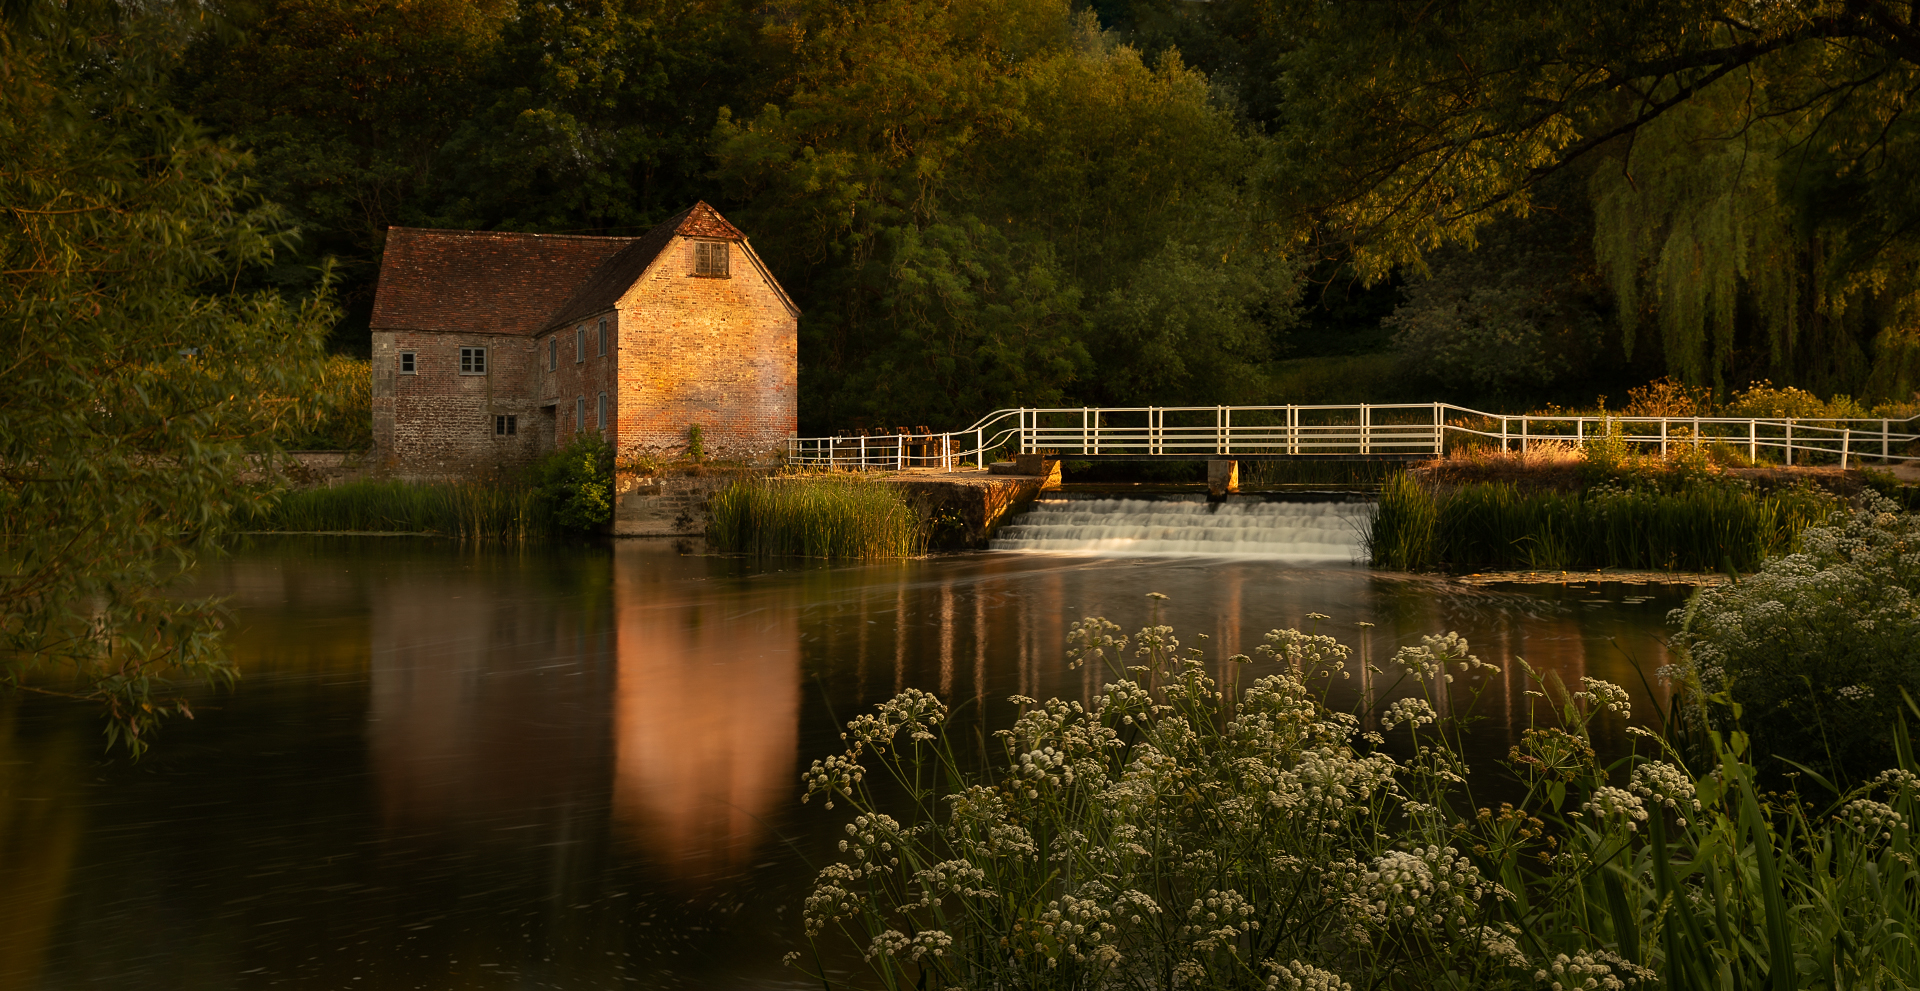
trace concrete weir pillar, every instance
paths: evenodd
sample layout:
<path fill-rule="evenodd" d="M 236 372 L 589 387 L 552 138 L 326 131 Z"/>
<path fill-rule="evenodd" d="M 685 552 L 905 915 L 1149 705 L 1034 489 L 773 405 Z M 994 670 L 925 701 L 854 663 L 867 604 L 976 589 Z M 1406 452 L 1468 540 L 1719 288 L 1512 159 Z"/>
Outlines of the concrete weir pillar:
<path fill-rule="evenodd" d="M 1019 454 L 1014 456 L 1015 473 L 1022 475 L 1041 476 L 1043 480 L 1041 487 L 1042 491 L 1055 490 L 1060 487 L 1062 479 L 1060 464 L 1057 458 L 1041 454 Z"/>
<path fill-rule="evenodd" d="M 1231 460 L 1209 460 L 1207 464 L 1207 481 L 1209 496 L 1220 497 L 1238 490 L 1238 462 Z"/>

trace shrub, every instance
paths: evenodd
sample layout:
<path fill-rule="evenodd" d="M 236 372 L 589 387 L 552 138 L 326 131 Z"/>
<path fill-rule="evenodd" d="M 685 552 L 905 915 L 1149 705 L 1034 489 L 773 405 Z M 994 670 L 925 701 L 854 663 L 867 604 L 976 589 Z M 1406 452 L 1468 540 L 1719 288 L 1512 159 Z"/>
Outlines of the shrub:
<path fill-rule="evenodd" d="M 1767 753 L 1813 767 L 1836 779 L 1856 778 L 1891 763 L 1893 724 L 1902 706 L 1902 690 L 1920 695 L 1920 527 L 1920 517 L 1894 512 L 1895 504 L 1871 495 L 1866 505 L 1801 533 L 1801 552 L 1770 560 L 1758 573 L 1736 584 L 1703 590 L 1689 607 L 1673 643 L 1684 659 L 1682 668 L 1709 720 L 1728 729 L 1738 722 Z M 1789 765 L 1773 764 L 1768 771 L 1791 772 Z M 1726 705 L 1707 702 L 1711 695 L 1723 695 Z"/>
<path fill-rule="evenodd" d="M 613 517 L 613 453 L 611 445 L 597 434 L 582 432 L 565 446 L 547 455 L 532 467 L 530 475 L 534 490 L 556 524 L 568 530 L 591 531 L 603 526 Z"/>
<path fill-rule="evenodd" d="M 1069 661 L 1106 664 L 1113 679 L 1086 703 L 1013 697 L 1022 710 L 978 771 L 960 757 L 985 743 L 935 696 L 911 690 L 846 724 L 846 751 L 815 761 L 802 777 L 806 792 L 846 818 L 839 858 L 820 872 L 802 914 L 820 971 L 822 943 L 850 947 L 870 971 L 869 986 L 892 988 L 1402 989 L 1463 988 L 1793 987 L 1795 974 L 1833 975 L 1834 986 L 1908 986 L 1920 973 L 1920 954 L 1905 936 L 1920 919 L 1920 893 L 1912 883 L 1913 763 L 1834 799 L 1823 814 L 1804 813 L 1796 795 L 1777 807 L 1755 789 L 1745 741 L 1735 733 L 1697 770 L 1649 731 L 1630 737 L 1647 749 L 1602 772 L 1593 754 L 1591 727 L 1630 714 L 1625 690 L 1590 677 L 1574 692 L 1525 668 L 1551 721 L 1528 730 L 1508 758 L 1517 801 L 1494 810 L 1476 803 L 1460 749 L 1462 720 L 1436 702 L 1456 676 L 1468 697 L 1503 676 L 1452 633 L 1402 648 L 1391 666 L 1415 695 L 1388 690 L 1356 714 L 1329 709 L 1323 687 L 1347 665 L 1349 649 L 1326 636 L 1276 629 L 1261 650 L 1280 670 L 1239 687 L 1240 657 L 1208 660 L 1155 621 L 1131 640 L 1092 617 L 1073 626 Z M 1232 673 L 1223 685 L 1208 676 L 1217 665 Z"/>

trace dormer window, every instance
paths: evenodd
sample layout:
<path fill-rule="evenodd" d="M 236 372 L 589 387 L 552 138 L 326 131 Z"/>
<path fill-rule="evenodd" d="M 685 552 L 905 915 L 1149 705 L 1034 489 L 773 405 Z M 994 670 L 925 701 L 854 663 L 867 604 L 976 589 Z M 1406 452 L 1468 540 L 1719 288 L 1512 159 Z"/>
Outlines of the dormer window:
<path fill-rule="evenodd" d="M 696 241 L 694 245 L 695 253 L 695 275 L 699 277 L 720 278 L 729 278 L 729 243 L 723 242 Z"/>

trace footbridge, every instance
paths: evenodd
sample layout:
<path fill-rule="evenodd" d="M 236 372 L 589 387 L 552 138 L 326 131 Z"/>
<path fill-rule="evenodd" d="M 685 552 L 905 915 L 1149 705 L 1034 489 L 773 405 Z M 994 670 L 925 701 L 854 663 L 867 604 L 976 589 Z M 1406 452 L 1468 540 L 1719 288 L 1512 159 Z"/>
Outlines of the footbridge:
<path fill-rule="evenodd" d="M 1676 446 L 1728 446 L 1756 461 L 1763 455 L 1786 464 L 1852 466 L 1864 459 L 1884 463 L 1920 461 L 1920 419 L 1816 419 L 1785 417 L 1685 417 L 1492 414 L 1444 403 L 1397 404 L 1015 409 L 997 410 L 961 431 L 935 433 L 923 427 L 851 431 L 832 437 L 793 437 L 787 445 L 790 463 L 848 469 L 985 468 L 989 461 L 1023 454 L 1091 461 L 1230 460 L 1417 460 L 1437 457 L 1465 445 L 1524 451 L 1547 440 L 1583 446 L 1597 437 L 1614 436 L 1636 450 L 1666 454 Z"/>

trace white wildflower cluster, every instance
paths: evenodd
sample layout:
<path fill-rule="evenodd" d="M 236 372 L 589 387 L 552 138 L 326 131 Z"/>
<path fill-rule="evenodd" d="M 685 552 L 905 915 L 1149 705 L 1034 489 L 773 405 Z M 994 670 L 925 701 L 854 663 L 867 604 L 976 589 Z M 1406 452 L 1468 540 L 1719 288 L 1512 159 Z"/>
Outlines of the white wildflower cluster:
<path fill-rule="evenodd" d="M 1112 921 L 1116 909 L 1102 902 L 1108 891 L 1096 882 L 1083 889 L 1080 897 L 1065 895 L 1050 902 L 1038 920 L 1038 932 L 1043 946 L 1052 951 L 1047 954 L 1048 967 L 1055 967 L 1062 957 L 1082 965 L 1110 965 L 1119 961 L 1122 955 L 1114 942 L 1117 928 Z"/>
<path fill-rule="evenodd" d="M 1029 798 L 1038 798 L 1043 788 L 1050 790 L 1073 786 L 1077 776 L 1097 778 L 1105 771 L 1107 751 L 1121 747 L 1119 732 L 1103 723 L 1102 714 L 1106 699 L 1097 702 L 1094 710 L 1088 711 L 1077 702 L 1063 702 L 1054 698 L 1043 705 L 1032 699 L 1014 695 L 1012 701 L 1027 708 L 1010 729 L 997 732 L 1010 756 L 1009 779 L 1023 788 Z"/>
<path fill-rule="evenodd" d="M 1270 960 L 1266 965 L 1269 972 L 1265 985 L 1268 991 L 1351 991 L 1351 986 L 1336 973 L 1294 960 L 1284 964 Z"/>
<path fill-rule="evenodd" d="M 1631 718 L 1631 707 L 1629 694 L 1625 688 L 1601 679 L 1583 676 L 1581 680 L 1586 690 L 1581 692 L 1574 693 L 1573 697 L 1591 710 L 1601 710 L 1615 712 L 1623 718 Z"/>
<path fill-rule="evenodd" d="M 1581 951 L 1573 954 L 1559 954 L 1546 967 L 1535 971 L 1535 981 L 1550 985 L 1551 991 L 1623 991 L 1629 984 L 1643 982 L 1656 977 L 1653 973 L 1607 951 Z"/>
<path fill-rule="evenodd" d="M 853 757 L 845 755 L 831 755 L 826 758 L 813 761 L 809 769 L 802 777 L 806 790 L 801 799 L 804 804 L 816 794 L 826 795 L 826 808 L 832 809 L 834 794 L 851 795 L 853 787 L 864 778 L 864 768 Z"/>
<path fill-rule="evenodd" d="M 1086 617 L 1070 626 L 1067 657 L 1071 669 L 1093 662 L 1108 661 L 1118 662 L 1128 647 L 1128 639 L 1120 634 L 1120 626 L 1100 617 Z"/>
<path fill-rule="evenodd" d="M 934 730 L 945 722 L 948 712 L 947 707 L 935 695 L 916 689 L 907 689 L 892 699 L 877 706 L 874 713 L 861 715 L 849 722 L 841 738 L 849 741 L 849 757 L 857 758 L 863 749 L 871 749 L 876 753 L 884 753 L 898 734 L 905 732 L 910 742 L 928 742 L 935 739 Z"/>
<path fill-rule="evenodd" d="M 1350 655 L 1350 648 L 1329 636 L 1304 633 L 1296 629 L 1276 630 L 1265 633 L 1263 644 L 1255 652 L 1285 663 L 1297 679 L 1324 673 L 1340 673 L 1345 676 L 1345 664 Z"/>
<path fill-rule="evenodd" d="M 860 815 L 844 827 L 849 839 L 839 840 L 838 849 L 843 853 L 850 854 L 855 860 L 891 866 L 899 864 L 896 846 L 910 837 L 904 834 L 897 821 L 884 814 L 874 813 Z"/>
<path fill-rule="evenodd" d="M 1448 670 L 1449 666 L 1461 673 L 1471 673 L 1478 670 L 1497 671 L 1498 666 L 1482 660 L 1471 654 L 1469 644 L 1456 632 L 1450 632 L 1442 636 L 1423 636 L 1421 646 L 1404 646 L 1395 654 L 1394 662 L 1422 681 L 1441 680 L 1451 684 L 1455 675 Z"/>
<path fill-rule="evenodd" d="M 865 896 L 857 889 L 864 877 L 878 869 L 868 865 L 858 868 L 842 862 L 828 865 L 817 877 L 814 890 L 803 903 L 803 919 L 806 933 L 810 938 L 819 935 L 830 923 L 857 915 L 865 905 Z"/>
<path fill-rule="evenodd" d="M 920 907 L 938 906 L 947 896 L 974 897 L 991 897 L 995 892 L 985 887 L 987 880 L 986 871 L 965 860 L 948 860 L 916 872 L 915 879 L 919 882 L 922 891 Z"/>
<path fill-rule="evenodd" d="M 1887 789 L 1894 792 L 1904 789 L 1914 793 L 1920 793 L 1920 774 L 1902 769 L 1889 769 L 1882 772 L 1869 783 L 1870 787 Z"/>
<path fill-rule="evenodd" d="M 1853 684 L 1836 689 L 1836 694 L 1842 699 L 1852 702 L 1862 702 L 1869 701 L 1874 698 L 1874 691 L 1871 686 L 1863 684 Z"/>
<path fill-rule="evenodd" d="M 1390 704 L 1380 716 L 1380 724 L 1383 730 L 1390 732 L 1402 724 L 1415 728 L 1434 723 L 1437 719 L 1437 715 L 1426 699 L 1416 697 L 1399 699 Z"/>
<path fill-rule="evenodd" d="M 1624 824 L 1628 831 L 1637 830 L 1637 823 L 1647 821 L 1648 813 L 1640 797 L 1633 792 L 1613 786 L 1601 786 L 1593 791 L 1589 800 L 1583 806 L 1583 810 L 1610 825 Z"/>
<path fill-rule="evenodd" d="M 1187 914 L 1187 924 L 1182 930 L 1182 938 L 1191 943 L 1196 951 L 1209 952 L 1223 948 L 1235 953 L 1239 937 L 1259 929 L 1259 921 L 1253 918 L 1255 907 L 1236 891 L 1229 890 L 1210 890 L 1194 901 Z"/>
<path fill-rule="evenodd" d="M 926 956 L 943 957 L 953 941 L 949 934 L 940 930 L 923 930 L 910 937 L 896 930 L 891 929 L 874 936 L 865 954 L 865 959 L 870 961 L 877 957 L 904 957 L 917 962 Z"/>
<path fill-rule="evenodd" d="M 1433 845 L 1406 851 L 1390 851 L 1364 866 L 1351 862 L 1333 867 L 1339 876 L 1346 909 L 1355 920 L 1378 927 L 1401 922 L 1425 929 L 1464 926 L 1480 899 L 1499 890 L 1485 882 L 1470 860 L 1452 847 Z"/>
<path fill-rule="evenodd" d="M 1884 803 L 1868 799 L 1856 799 L 1843 806 L 1838 817 L 1845 825 L 1875 840 L 1883 841 L 1891 839 L 1891 830 L 1904 826 L 1904 817 L 1890 806 Z"/>
<path fill-rule="evenodd" d="M 1637 765 L 1633 770 L 1628 790 L 1645 801 L 1660 805 L 1679 813 L 1679 825 L 1686 826 L 1689 815 L 1700 811 L 1702 807 L 1696 796 L 1696 787 L 1691 778 L 1677 766 L 1663 762 L 1648 762 Z"/>
<path fill-rule="evenodd" d="M 1514 969 L 1525 969 L 1531 962 L 1517 942 L 1516 935 L 1519 930 L 1510 923 L 1503 929 L 1487 926 L 1482 926 L 1466 931 L 1463 936 L 1474 941 L 1484 955 Z"/>

